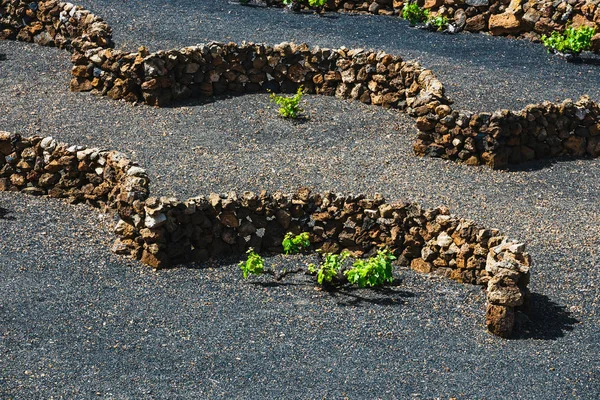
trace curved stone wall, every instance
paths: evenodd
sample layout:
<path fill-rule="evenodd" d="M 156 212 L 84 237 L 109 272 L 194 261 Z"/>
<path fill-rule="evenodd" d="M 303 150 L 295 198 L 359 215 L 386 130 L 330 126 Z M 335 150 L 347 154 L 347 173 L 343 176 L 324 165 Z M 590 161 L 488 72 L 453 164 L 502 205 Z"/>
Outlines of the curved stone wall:
<path fill-rule="evenodd" d="M 484 32 L 494 35 L 504 35 L 522 37 L 538 42 L 543 34 L 547 35 L 554 31 L 563 31 L 569 24 L 575 27 L 584 26 L 595 27 L 597 32 L 592 41 L 592 52 L 600 53 L 600 5 L 594 0 L 565 1 L 531 0 L 416 0 L 419 6 L 430 10 L 432 16 L 445 16 L 459 31 Z M 324 10 L 335 11 L 369 13 L 383 15 L 401 15 L 403 7 L 410 1 L 392 0 L 328 0 Z M 265 5 L 276 7 L 284 7 L 282 0 L 266 0 Z M 301 9 L 311 9 L 306 0 L 297 0 Z"/>
<path fill-rule="evenodd" d="M 420 132 L 414 146 L 415 154 L 450 159 L 473 165 L 485 164 L 496 169 L 533 160 L 564 156 L 583 157 L 581 156 L 600 157 L 600 105 L 584 95 L 579 101 L 566 100 L 559 104 L 548 102 L 530 105 L 519 111 L 500 110 L 493 113 L 480 113 L 474 114 L 467 111 L 451 111 L 438 109 L 438 113 L 429 113 L 417 119 L 417 126 Z"/>
<path fill-rule="evenodd" d="M 149 180 L 145 171 L 127 158 L 124 154 L 116 151 L 107 151 L 81 146 L 71 146 L 59 143 L 51 137 L 43 138 L 38 137 L 22 138 L 18 135 L 0 131 L 0 191 L 19 191 L 33 195 L 47 195 L 54 198 L 64 198 L 73 203 L 85 202 L 95 207 L 116 210 L 122 218 L 129 218 L 137 208 L 143 207 L 142 203 L 147 197 Z"/>
<path fill-rule="evenodd" d="M 112 30 L 101 18 L 82 8 L 69 3 L 65 3 L 54 0 L 37 1 L 19 0 L 0 0 L 0 39 L 13 39 L 35 43 L 46 46 L 54 46 L 72 51 L 74 50 L 83 51 L 98 47 L 106 48 L 112 46 Z"/>
<path fill-rule="evenodd" d="M 346 249 L 358 257 L 372 254 L 385 246 L 398 256 L 399 262 L 419 272 L 443 275 L 460 282 L 487 286 L 488 303 L 486 324 L 493 333 L 506 337 L 510 336 L 514 323 L 514 310 L 527 302 L 530 260 L 523 244 L 511 241 L 495 229 L 484 229 L 471 221 L 452 216 L 446 207 L 424 210 L 416 203 L 386 203 L 382 197 L 348 196 L 330 193 L 316 194 L 303 187 L 292 195 L 268 192 L 201 196 L 184 201 L 173 198 L 149 197 L 149 180 L 145 171 L 120 153 L 58 143 L 51 137 L 22 138 L 18 135 L 0 131 L 0 190 L 62 198 L 72 202 L 86 202 L 92 206 L 117 213 L 120 218 L 114 229 L 117 238 L 111 250 L 118 254 L 127 255 L 155 268 L 164 268 L 191 261 L 199 261 L 228 254 L 243 254 L 250 246 L 259 251 L 283 252 L 281 243 L 286 232 L 309 232 L 312 250 L 337 253 Z"/>
<path fill-rule="evenodd" d="M 150 54 L 142 47 L 136 54 L 106 49 L 74 55 L 71 88 L 76 91 L 92 91 L 117 99 L 123 98 L 129 101 L 142 101 L 151 105 L 164 105 L 176 100 L 192 97 L 211 96 L 225 93 L 238 94 L 270 91 L 292 93 L 301 85 L 307 92 L 353 99 L 366 103 L 408 111 L 425 106 L 433 111 L 437 105 L 449 103 L 441 83 L 430 70 L 423 69 L 418 63 L 403 61 L 400 57 L 380 52 L 342 48 L 338 49 L 310 48 L 305 44 L 282 43 L 274 46 L 253 43 L 227 44 L 213 42 L 179 50 L 161 51 Z"/>

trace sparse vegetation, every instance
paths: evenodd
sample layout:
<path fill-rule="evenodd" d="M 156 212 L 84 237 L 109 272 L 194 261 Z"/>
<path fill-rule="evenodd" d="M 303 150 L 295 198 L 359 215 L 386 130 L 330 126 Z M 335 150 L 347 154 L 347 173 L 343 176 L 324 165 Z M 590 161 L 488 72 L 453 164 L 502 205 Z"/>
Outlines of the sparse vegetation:
<path fill-rule="evenodd" d="M 549 36 L 543 35 L 541 39 L 543 44 L 548 50 L 550 52 L 556 52 L 568 54 L 577 55 L 583 51 L 591 49 L 591 38 L 596 34 L 596 29 L 591 27 L 582 26 L 578 28 L 569 27 L 562 33 L 555 31 Z"/>
<path fill-rule="evenodd" d="M 334 282 L 335 278 L 338 277 L 343 267 L 343 262 L 349 257 L 349 253 L 343 252 L 340 254 L 335 254 L 327 253 L 323 255 L 324 259 L 322 263 L 318 267 L 313 264 L 308 265 L 308 271 L 317 275 L 317 283 L 320 285 L 328 285 Z"/>
<path fill-rule="evenodd" d="M 274 94 L 276 93 L 271 93 L 270 100 L 280 106 L 279 113 L 282 117 L 296 119 L 300 113 L 304 111 L 299 104 L 304 93 L 302 85 L 298 89 L 295 95 L 291 97 L 287 97 Z"/>
<path fill-rule="evenodd" d="M 423 22 L 427 20 L 429 16 L 429 10 L 420 8 L 416 3 L 408 3 L 403 9 L 402 14 L 402 18 L 409 21 L 410 24 L 413 25 Z"/>
<path fill-rule="evenodd" d="M 306 249 L 310 246 L 309 235 L 306 231 L 296 236 L 291 232 L 286 234 L 282 242 L 283 249 L 285 254 L 294 254 Z"/>
<path fill-rule="evenodd" d="M 366 260 L 356 260 L 353 266 L 353 268 L 345 272 L 349 282 L 363 288 L 367 286 L 373 287 L 382 285 L 386 283 L 391 283 L 393 279 L 391 262 L 397 258 L 387 250 L 379 250 L 377 255 Z"/>
<path fill-rule="evenodd" d="M 246 261 L 243 261 L 238 264 L 242 270 L 244 279 L 246 279 L 249 274 L 260 275 L 264 273 L 264 261 L 262 257 L 256 253 L 255 253 L 253 248 L 249 248 L 246 253 L 248 256 Z"/>
<path fill-rule="evenodd" d="M 427 24 L 432 27 L 436 28 L 437 31 L 442 31 L 447 28 L 449 22 L 447 17 L 442 15 L 440 15 L 436 17 L 431 17 L 427 20 Z"/>
<path fill-rule="evenodd" d="M 351 264 L 350 259 L 350 253 L 345 251 L 340 254 L 327 253 L 323 254 L 322 262 L 318 266 L 310 263 L 307 268 L 299 268 L 292 270 L 275 271 L 265 268 L 263 259 L 250 248 L 247 252 L 248 256 L 247 260 L 239 263 L 245 279 L 251 274 L 256 275 L 266 274 L 273 275 L 277 281 L 289 274 L 301 272 L 316 275 L 318 285 L 329 287 L 334 287 L 349 283 L 362 288 L 380 286 L 393 281 L 392 262 L 396 257 L 387 249 L 379 250 L 376 255 L 366 260 L 358 259 Z M 295 236 L 288 234 L 284 240 L 289 240 L 288 245 L 291 246 L 286 253 L 296 252 L 303 248 L 307 247 L 308 234 Z M 296 245 L 291 243 L 296 238 Z"/>

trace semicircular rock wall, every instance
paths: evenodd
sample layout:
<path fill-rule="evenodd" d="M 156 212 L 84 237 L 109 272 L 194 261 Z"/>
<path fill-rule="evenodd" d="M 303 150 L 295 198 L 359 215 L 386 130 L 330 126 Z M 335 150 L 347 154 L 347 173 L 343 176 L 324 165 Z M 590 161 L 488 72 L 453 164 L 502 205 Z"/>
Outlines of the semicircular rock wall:
<path fill-rule="evenodd" d="M 136 53 L 127 53 L 110 49 L 91 50 L 85 53 L 74 53 L 71 88 L 75 91 L 92 91 L 117 99 L 123 98 L 129 101 L 142 101 L 148 104 L 161 106 L 180 99 L 228 94 L 238 94 L 270 91 L 292 93 L 301 85 L 307 92 L 357 100 L 364 103 L 410 111 L 422 107 L 434 110 L 437 105 L 450 103 L 444 94 L 443 86 L 430 70 L 423 69 L 417 62 L 404 61 L 398 56 L 362 49 L 346 49 L 309 48 L 306 44 L 283 43 L 273 46 L 250 43 L 238 44 L 213 42 L 184 48 L 180 50 L 161 51 L 149 54 L 144 47 Z"/>
<path fill-rule="evenodd" d="M 494 168 L 502 168 L 528 161 L 566 156 L 577 157 L 600 157 L 600 105 L 584 95 L 577 102 L 568 99 L 560 103 L 543 102 L 539 104 L 531 104 L 519 111 L 501 110 L 491 113 L 472 113 L 468 111 L 454 111 L 447 109 L 439 109 L 417 118 L 416 123 L 419 133 L 413 149 L 417 155 L 443 158 L 472 165 L 484 164 Z"/>
<path fill-rule="evenodd" d="M 600 4 L 595 0 L 585 0 L 573 1 L 561 0 L 555 1 L 543 0 L 418 0 L 414 2 L 421 7 L 429 10 L 432 16 L 446 16 L 454 26 L 456 31 L 483 32 L 495 35 L 521 37 L 534 41 L 539 41 L 542 35 L 548 35 L 555 31 L 562 31 L 569 26 L 578 27 L 583 26 L 596 27 L 596 34 L 592 40 L 592 52 L 600 53 Z M 411 2 L 402 0 L 328 0 L 324 8 L 328 11 L 358 12 L 385 15 L 401 15 L 405 5 Z M 264 4 L 271 7 L 285 7 L 282 0 L 265 0 Z M 300 9 L 315 9 L 310 7 L 307 0 L 294 0 Z"/>
<path fill-rule="evenodd" d="M 379 195 L 371 198 L 330 193 L 313 193 L 305 187 L 293 194 L 273 193 L 268 192 L 201 196 L 182 201 L 175 198 L 149 197 L 149 180 L 145 170 L 129 160 L 121 153 L 59 143 L 50 137 L 22 138 L 18 135 L 0 131 L 0 190 L 62 198 L 74 203 L 85 202 L 93 207 L 116 213 L 120 219 L 113 230 L 117 238 L 112 248 L 115 253 L 130 256 L 155 268 L 164 268 L 191 261 L 200 261 L 228 254 L 243 254 L 250 246 L 259 251 L 283 252 L 281 243 L 286 232 L 309 232 L 312 250 L 337 253 L 346 249 L 358 257 L 372 254 L 385 246 L 398 256 L 399 262 L 419 272 L 438 274 L 460 282 L 482 285 L 487 288 L 488 301 L 486 323 L 490 332 L 509 338 L 514 325 L 515 312 L 527 302 L 531 259 L 525 251 L 525 245 L 509 239 L 495 229 L 486 229 L 470 221 L 451 215 L 447 208 L 422 209 L 417 203 L 388 203 Z"/>

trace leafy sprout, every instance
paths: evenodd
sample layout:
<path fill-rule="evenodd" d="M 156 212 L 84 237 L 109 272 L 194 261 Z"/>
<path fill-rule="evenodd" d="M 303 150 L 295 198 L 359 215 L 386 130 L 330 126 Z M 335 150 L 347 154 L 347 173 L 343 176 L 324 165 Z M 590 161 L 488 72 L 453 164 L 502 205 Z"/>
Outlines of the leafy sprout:
<path fill-rule="evenodd" d="M 292 118 L 294 119 L 298 117 L 298 114 L 304 111 L 299 105 L 301 99 L 303 94 L 304 94 L 303 87 L 299 87 L 295 95 L 291 97 L 286 97 L 278 95 L 271 93 L 270 100 L 280 106 L 279 113 L 282 117 L 287 118 Z"/>
<path fill-rule="evenodd" d="M 310 273 L 317 273 L 317 281 L 319 285 L 330 284 L 338 274 L 339 271 L 341 271 L 343 265 L 343 261 L 349 257 L 349 252 L 342 252 L 342 254 L 325 253 L 323 261 L 318 267 L 313 264 L 309 264 L 308 269 Z"/>
<path fill-rule="evenodd" d="M 403 9 L 402 14 L 402 18 L 409 21 L 413 25 L 424 21 L 428 19 L 429 15 L 429 10 L 420 8 L 416 3 L 408 3 Z"/>
<path fill-rule="evenodd" d="M 306 231 L 296 236 L 290 232 L 285 235 L 282 244 L 285 254 L 294 254 L 299 252 L 310 247 L 309 235 Z"/>
<path fill-rule="evenodd" d="M 349 282 L 357 285 L 361 287 L 371 286 L 370 287 L 383 285 L 385 283 L 390 283 L 393 279 L 391 262 L 397 258 L 388 250 L 380 250 L 375 257 L 370 258 L 367 260 L 356 260 L 353 266 L 353 268 L 345 272 Z"/>
<path fill-rule="evenodd" d="M 432 18 L 430 17 L 427 22 L 429 24 L 437 28 L 437 31 L 443 31 L 448 25 L 448 19 L 446 16 L 440 15 L 439 16 Z"/>
<path fill-rule="evenodd" d="M 541 38 L 542 43 L 547 48 L 549 52 L 553 50 L 562 53 L 571 53 L 576 55 L 591 48 L 591 38 L 596 34 L 596 29 L 592 27 L 582 26 L 578 28 L 569 27 L 562 33 L 556 31 L 552 32 L 550 36 L 543 35 Z"/>
<path fill-rule="evenodd" d="M 253 248 L 249 248 L 246 253 L 248 256 L 246 262 L 243 261 L 238 264 L 242 270 L 244 279 L 246 279 L 249 274 L 259 275 L 264 273 L 264 261 L 262 257 L 256 253 L 255 253 Z"/>

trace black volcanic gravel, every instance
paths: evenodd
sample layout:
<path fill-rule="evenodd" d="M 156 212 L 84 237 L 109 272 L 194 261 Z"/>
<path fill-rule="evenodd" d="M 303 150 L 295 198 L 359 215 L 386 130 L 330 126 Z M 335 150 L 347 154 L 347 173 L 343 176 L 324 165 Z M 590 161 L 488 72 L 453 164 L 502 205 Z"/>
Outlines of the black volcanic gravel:
<path fill-rule="evenodd" d="M 454 212 L 527 242 L 535 263 L 532 281 L 535 316 L 521 339 L 506 341 L 487 334 L 483 325 L 484 295 L 479 288 L 398 270 L 399 284 L 386 293 L 360 290 L 333 296 L 316 290 L 305 276 L 289 278 L 284 285 L 269 285 L 267 280 L 242 281 L 234 261 L 155 273 L 138 263 L 111 254 L 108 220 L 93 209 L 10 193 L 0 193 L 0 398 L 348 398 L 353 399 L 424 398 L 597 399 L 600 392 L 600 271 L 599 160 L 568 160 L 527 165 L 518 170 L 503 172 L 414 157 L 410 148 L 414 132 L 412 120 L 396 112 L 331 98 L 308 96 L 305 105 L 307 120 L 296 124 L 278 119 L 264 94 L 225 98 L 158 109 L 68 92 L 70 56 L 59 50 L 12 42 L 0 42 L 0 107 L 0 130 L 53 136 L 62 141 L 124 151 L 150 171 L 154 195 L 174 195 L 183 198 L 212 191 L 275 189 L 291 191 L 301 185 L 352 193 L 382 193 L 390 200 L 403 199 L 429 206 L 448 205 Z M 413 30 L 396 18 L 338 15 L 327 18 L 239 6 L 225 2 L 89 1 L 81 2 L 113 25 L 117 44 L 131 50 L 144 43 L 154 50 L 213 40 L 304 41 L 314 45 L 376 48 L 418 59 L 440 77 L 457 107 L 492 111 L 499 107 L 518 108 L 532 101 L 587 95 L 600 98 L 599 67 L 591 65 L 571 65 L 545 54 L 541 47 L 526 42 L 476 35 L 444 36 Z M 314 261 L 312 256 L 268 258 L 267 262 L 287 267 Z"/>

